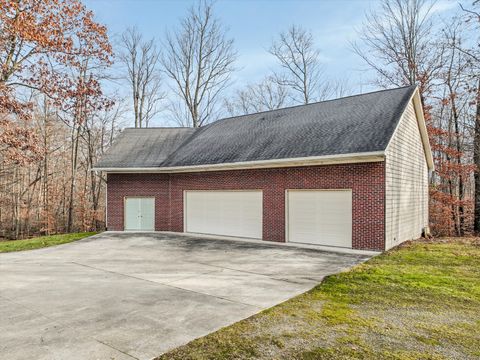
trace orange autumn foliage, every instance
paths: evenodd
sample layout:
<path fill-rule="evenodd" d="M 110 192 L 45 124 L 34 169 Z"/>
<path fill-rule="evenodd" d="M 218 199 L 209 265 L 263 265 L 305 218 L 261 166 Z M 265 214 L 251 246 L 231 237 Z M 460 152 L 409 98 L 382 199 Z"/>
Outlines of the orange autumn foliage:
<path fill-rule="evenodd" d="M 106 27 L 94 21 L 93 14 L 78 0 L 0 0 L 0 95 L 0 158 L 9 163 L 24 164 L 38 159 L 41 155 L 36 136 L 24 122 L 31 118 L 32 106 L 28 100 L 22 101 L 20 95 L 27 95 L 26 90 L 33 89 L 45 95 L 57 106 L 63 107 L 66 99 L 74 99 L 100 92 L 98 83 L 90 77 L 82 80 L 70 76 L 72 68 L 82 69 L 85 59 L 93 59 L 107 64 L 111 62 L 112 50 L 108 40 Z"/>

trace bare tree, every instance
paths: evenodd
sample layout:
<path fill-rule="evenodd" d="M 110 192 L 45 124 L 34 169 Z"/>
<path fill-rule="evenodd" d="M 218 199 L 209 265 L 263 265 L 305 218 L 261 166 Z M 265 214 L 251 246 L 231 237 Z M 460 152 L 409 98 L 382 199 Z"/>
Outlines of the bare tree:
<path fill-rule="evenodd" d="M 101 193 L 104 189 L 106 182 L 105 177 L 98 173 L 90 170 L 104 153 L 106 148 L 111 145 L 113 139 L 119 132 L 119 124 L 125 112 L 124 99 L 116 98 L 116 102 L 113 106 L 94 112 L 88 117 L 83 125 L 84 130 L 81 136 L 83 141 L 82 148 L 86 166 L 84 174 L 85 184 L 89 190 L 89 209 L 90 213 L 86 212 L 82 215 L 88 218 L 84 222 L 91 224 L 91 228 L 97 230 L 103 228 L 100 220 L 104 215 L 100 208 L 101 202 Z"/>
<path fill-rule="evenodd" d="M 462 42 L 462 23 L 456 19 L 445 26 L 443 30 L 443 37 L 445 53 L 445 63 L 441 70 L 439 81 L 442 86 L 443 95 L 440 107 L 442 111 L 438 114 L 438 119 L 446 122 L 448 131 L 448 146 L 455 151 L 444 153 L 446 160 L 455 165 L 457 169 L 462 169 L 469 159 L 464 154 L 471 148 L 470 143 L 471 138 L 469 135 L 471 126 L 472 114 L 471 108 L 472 94 L 469 90 L 471 67 L 471 63 L 466 55 L 458 50 L 459 46 Z M 449 193 L 454 195 L 459 199 L 452 206 L 455 233 L 461 236 L 465 234 L 467 216 L 465 207 L 468 177 L 471 177 L 471 171 L 459 171 L 457 176 L 447 177 Z"/>
<path fill-rule="evenodd" d="M 168 32 L 166 36 L 164 55 L 162 61 L 166 74 L 173 80 L 173 88 L 180 98 L 180 104 L 175 107 L 176 116 L 188 115 L 188 121 L 190 126 L 199 127 L 211 120 L 217 110 L 217 106 L 222 95 L 222 91 L 230 84 L 230 76 L 234 68 L 234 62 L 237 56 L 236 52 L 233 47 L 233 40 L 227 38 L 225 29 L 218 19 L 214 17 L 212 5 L 208 3 L 202 2 L 196 7 L 192 7 L 187 15 L 182 21 L 180 27 L 173 33 Z"/>
<path fill-rule="evenodd" d="M 289 87 L 301 98 L 296 100 L 306 104 L 319 99 L 322 85 L 321 78 L 322 72 L 319 58 L 320 52 L 315 46 L 312 34 L 304 29 L 300 27 L 293 25 L 287 31 L 280 34 L 278 39 L 274 41 L 269 50 L 270 53 L 276 57 L 284 71 L 276 75 L 277 81 L 281 84 Z"/>
<path fill-rule="evenodd" d="M 462 235 L 471 229 L 472 221 L 472 160 L 472 126 L 474 117 L 472 103 L 472 92 L 468 91 L 472 82 L 468 75 L 473 72 L 471 62 L 459 48 L 463 41 L 464 33 L 463 26 L 456 17 L 448 18 L 442 27 L 436 26 L 436 18 L 432 10 L 433 1 L 428 0 L 382 0 L 380 9 L 367 15 L 367 19 L 360 33 L 360 42 L 353 45 L 354 49 L 377 75 L 376 83 L 384 87 L 411 85 L 419 85 L 431 147 L 434 155 L 435 169 L 430 177 L 430 220 L 434 233 Z"/>
<path fill-rule="evenodd" d="M 469 87 L 471 91 L 475 93 L 475 115 L 473 135 L 473 160 L 476 167 L 474 174 L 474 201 L 475 205 L 474 214 L 474 233 L 480 233 L 480 0 L 474 0 L 471 7 L 459 5 L 464 13 L 465 22 L 470 25 L 474 41 L 472 46 L 467 47 L 462 44 L 458 44 L 458 50 L 465 54 L 472 64 L 473 72 L 473 85 Z"/>
<path fill-rule="evenodd" d="M 401 86 L 419 84 L 423 94 L 422 86 L 428 86 L 428 79 L 433 78 L 433 74 L 440 69 L 439 54 L 435 52 L 436 47 L 433 40 L 432 33 L 433 26 L 430 15 L 433 3 L 429 0 L 383 0 L 379 11 L 368 14 L 360 35 L 361 46 L 357 43 L 352 44 L 354 51 L 379 75 L 378 84 L 384 87 L 392 85 Z"/>
<path fill-rule="evenodd" d="M 132 97 L 135 122 L 135 127 L 139 128 L 148 127 L 150 121 L 160 110 L 160 103 L 165 97 L 165 93 L 161 91 L 162 81 L 159 65 L 160 53 L 155 45 L 155 39 L 144 40 L 136 27 L 128 28 L 122 35 L 121 40 L 121 46 L 122 50 L 119 55 L 119 59 L 126 69 L 125 78 L 129 82 Z"/>
<path fill-rule="evenodd" d="M 333 80 L 325 80 L 322 84 L 318 89 L 318 100 L 321 101 L 330 99 L 334 98 L 338 98 L 347 96 L 351 94 L 351 87 L 349 84 L 348 80 L 344 79 L 335 79 Z"/>
<path fill-rule="evenodd" d="M 259 83 L 246 85 L 245 89 L 237 90 L 232 98 L 225 101 L 225 103 L 227 110 L 232 116 L 277 109 L 283 107 L 288 106 L 288 87 L 277 82 L 273 76 L 268 76 Z"/>

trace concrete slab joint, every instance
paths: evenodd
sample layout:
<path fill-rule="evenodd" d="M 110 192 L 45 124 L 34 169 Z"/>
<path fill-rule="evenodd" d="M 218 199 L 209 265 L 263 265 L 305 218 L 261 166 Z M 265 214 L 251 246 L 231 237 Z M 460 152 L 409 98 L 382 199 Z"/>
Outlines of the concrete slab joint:
<path fill-rule="evenodd" d="M 267 244 L 164 233 L 104 233 L 75 243 L 25 252 L 0 254 L 0 358 L 11 359 L 150 359 L 164 352 L 240 320 L 306 291 L 320 282 L 324 276 L 344 270 L 369 258 L 371 254 L 342 254 L 295 247 L 275 246 Z"/>

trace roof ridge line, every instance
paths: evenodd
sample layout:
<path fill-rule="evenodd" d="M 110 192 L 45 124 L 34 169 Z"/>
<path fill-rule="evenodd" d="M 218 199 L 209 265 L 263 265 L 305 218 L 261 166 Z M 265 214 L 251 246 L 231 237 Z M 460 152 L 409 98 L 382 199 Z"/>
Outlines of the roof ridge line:
<path fill-rule="evenodd" d="M 417 87 L 417 85 L 405 85 L 405 86 L 387 89 L 383 89 L 362 93 L 350 95 L 345 96 L 333 99 L 329 99 L 310 103 L 306 104 L 299 104 L 280 108 L 276 109 L 262 111 L 251 113 L 231 116 L 224 118 L 219 119 L 205 125 L 205 127 L 222 121 L 231 119 L 236 118 L 267 113 L 282 110 L 290 109 L 304 106 L 315 105 L 328 102 L 345 99 L 360 96 L 378 93 L 381 92 L 391 91 L 403 89 L 411 87 Z"/>
<path fill-rule="evenodd" d="M 143 130 L 160 129 L 199 129 L 197 128 L 185 126 L 177 126 L 179 127 L 173 126 L 164 126 L 166 127 L 161 126 L 157 126 L 155 127 L 145 127 L 141 128 L 131 127 L 125 127 L 124 130 L 130 129 L 133 130 Z"/>

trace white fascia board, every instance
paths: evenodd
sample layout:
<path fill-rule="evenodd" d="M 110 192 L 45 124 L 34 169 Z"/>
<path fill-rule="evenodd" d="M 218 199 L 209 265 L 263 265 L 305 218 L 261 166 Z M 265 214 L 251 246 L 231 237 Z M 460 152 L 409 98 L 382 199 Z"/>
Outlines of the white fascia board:
<path fill-rule="evenodd" d="M 137 168 L 107 167 L 99 168 L 101 167 L 92 168 L 91 171 L 101 171 L 113 173 L 172 173 L 193 172 L 216 171 L 267 168 L 275 168 L 305 166 L 323 165 L 353 163 L 380 162 L 385 160 L 385 151 L 377 151 L 373 152 L 357 153 L 309 157 L 282 159 L 251 161 L 217 164 L 170 167 L 155 167 Z"/>
<path fill-rule="evenodd" d="M 415 92 L 413 98 L 414 107 L 418 121 L 424 149 L 428 167 L 430 171 L 434 171 L 434 161 L 432 153 L 425 121 L 424 114 L 422 106 L 418 86 Z"/>

